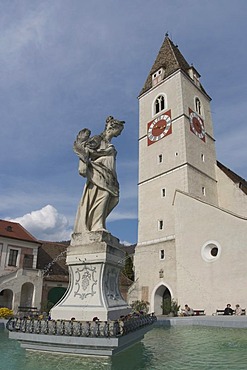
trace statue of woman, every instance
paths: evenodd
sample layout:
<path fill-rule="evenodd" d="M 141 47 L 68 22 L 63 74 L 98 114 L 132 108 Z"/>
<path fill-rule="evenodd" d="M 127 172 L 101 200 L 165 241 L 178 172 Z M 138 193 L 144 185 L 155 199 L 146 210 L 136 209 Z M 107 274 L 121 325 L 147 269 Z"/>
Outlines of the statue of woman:
<path fill-rule="evenodd" d="M 94 136 L 90 138 L 91 131 L 87 129 L 81 130 L 77 136 L 74 146 L 74 150 L 79 157 L 79 174 L 87 179 L 81 200 L 78 207 L 74 229 L 74 233 L 82 233 L 86 231 L 106 231 L 106 218 L 118 203 L 119 199 L 119 185 L 117 179 L 115 164 L 117 151 L 111 142 L 112 138 L 120 135 L 124 127 L 124 121 L 115 120 L 111 115 L 106 120 L 105 130 L 99 135 Z"/>

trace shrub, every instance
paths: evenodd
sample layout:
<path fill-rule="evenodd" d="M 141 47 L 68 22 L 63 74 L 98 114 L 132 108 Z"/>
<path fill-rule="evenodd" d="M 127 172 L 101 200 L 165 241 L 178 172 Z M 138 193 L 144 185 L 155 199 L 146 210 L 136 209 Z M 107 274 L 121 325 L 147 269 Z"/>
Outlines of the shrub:
<path fill-rule="evenodd" d="M 167 315 L 171 313 L 171 299 L 169 298 L 165 298 L 162 303 L 161 307 L 162 309 L 162 313 L 163 315 Z"/>
<path fill-rule="evenodd" d="M 48 315 L 51 309 L 54 305 L 54 303 L 48 300 L 49 301 L 44 302 L 41 308 L 42 313 L 43 312 L 46 312 Z"/>
<path fill-rule="evenodd" d="M 136 312 L 142 312 L 147 313 L 149 309 L 149 302 L 143 300 L 139 301 L 141 300 L 137 300 L 133 302 L 132 302 L 131 306 L 133 311 Z"/>
<path fill-rule="evenodd" d="M 177 316 L 178 314 L 178 312 L 180 308 L 180 306 L 176 300 L 172 299 L 171 302 L 171 312 L 175 315 L 173 316 Z"/>
<path fill-rule="evenodd" d="M 6 319 L 11 317 L 12 315 L 13 317 L 13 311 L 11 309 L 4 307 L 2 308 L 0 308 L 0 318 L 2 318 Z"/>
<path fill-rule="evenodd" d="M 176 300 L 168 298 L 167 298 L 165 299 L 164 299 L 162 304 L 161 306 L 164 315 L 167 315 L 171 313 L 175 316 L 177 316 L 180 308 L 180 306 Z"/>

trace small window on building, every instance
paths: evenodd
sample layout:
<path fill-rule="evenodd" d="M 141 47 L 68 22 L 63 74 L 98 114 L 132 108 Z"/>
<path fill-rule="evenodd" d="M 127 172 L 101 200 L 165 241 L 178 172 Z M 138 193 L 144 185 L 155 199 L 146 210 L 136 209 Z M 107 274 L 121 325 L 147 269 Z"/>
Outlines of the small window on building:
<path fill-rule="evenodd" d="M 179 156 L 179 153 L 177 152 L 175 152 L 175 157 Z"/>
<path fill-rule="evenodd" d="M 16 268 L 18 254 L 18 250 L 12 249 L 10 249 L 9 253 L 8 266 L 15 266 Z"/>
<path fill-rule="evenodd" d="M 217 256 L 219 251 L 217 246 L 214 246 L 211 250 L 210 252 L 213 257 L 216 257 Z"/>
<path fill-rule="evenodd" d="M 214 241 L 207 241 L 203 246 L 201 250 L 201 255 L 203 259 L 207 262 L 214 262 L 221 257 L 221 247 L 218 242 Z"/>
<path fill-rule="evenodd" d="M 195 102 L 195 108 L 196 112 L 200 115 L 202 114 L 202 110 L 201 103 L 198 97 L 197 99 L 196 97 Z"/>
<path fill-rule="evenodd" d="M 160 112 L 165 109 L 165 97 L 162 95 L 160 95 L 155 101 L 155 102 L 154 106 L 155 104 L 154 114 L 156 114 Z"/>
<path fill-rule="evenodd" d="M 158 226 L 159 230 L 163 230 L 164 226 L 164 224 L 163 220 L 159 220 L 158 222 Z"/>
<path fill-rule="evenodd" d="M 206 193 L 205 187 L 202 187 L 202 193 L 205 197 Z"/>
<path fill-rule="evenodd" d="M 162 248 L 162 250 L 160 250 L 160 258 L 161 260 L 165 259 L 165 252 Z"/>
<path fill-rule="evenodd" d="M 25 254 L 24 257 L 23 264 L 23 268 L 32 268 L 33 266 L 33 255 L 29 254 Z"/>
<path fill-rule="evenodd" d="M 165 270 L 161 269 L 159 271 L 159 277 L 162 278 L 164 277 L 164 271 Z"/>
<path fill-rule="evenodd" d="M 158 157 L 158 163 L 162 163 L 163 161 L 163 156 L 161 153 Z"/>
<path fill-rule="evenodd" d="M 165 69 L 162 67 L 152 75 L 152 86 L 154 86 L 161 82 L 164 76 Z"/>
<path fill-rule="evenodd" d="M 161 191 L 161 195 L 162 197 L 166 197 L 166 188 L 162 188 Z"/>
<path fill-rule="evenodd" d="M 204 154 L 201 154 L 201 161 L 204 162 L 205 162 L 205 158 Z"/>

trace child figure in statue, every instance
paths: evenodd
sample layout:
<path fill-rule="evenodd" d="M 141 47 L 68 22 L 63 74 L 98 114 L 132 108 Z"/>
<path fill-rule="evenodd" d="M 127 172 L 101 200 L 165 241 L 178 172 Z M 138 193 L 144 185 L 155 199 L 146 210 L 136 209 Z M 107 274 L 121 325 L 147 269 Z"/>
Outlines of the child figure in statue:
<path fill-rule="evenodd" d="M 74 146 L 74 151 L 79 157 L 79 174 L 87 178 L 81 200 L 79 204 L 75 222 L 74 233 L 82 233 L 86 231 L 107 231 L 105 225 L 106 219 L 109 214 L 118 203 L 119 199 L 119 185 L 117 179 L 115 164 L 117 151 L 111 142 L 112 138 L 120 135 L 124 127 L 124 121 L 115 120 L 111 115 L 106 120 L 105 130 L 99 135 L 94 136 L 90 138 L 91 131 L 87 129 L 81 130 L 77 136 Z"/>
<path fill-rule="evenodd" d="M 86 144 L 91 134 L 90 130 L 86 128 L 85 128 L 80 131 L 79 132 L 74 143 L 73 149 L 75 153 L 79 156 L 79 166 L 78 171 L 81 176 L 85 176 L 86 174 L 86 169 L 88 161 L 89 155 L 88 148 L 87 150 Z"/>

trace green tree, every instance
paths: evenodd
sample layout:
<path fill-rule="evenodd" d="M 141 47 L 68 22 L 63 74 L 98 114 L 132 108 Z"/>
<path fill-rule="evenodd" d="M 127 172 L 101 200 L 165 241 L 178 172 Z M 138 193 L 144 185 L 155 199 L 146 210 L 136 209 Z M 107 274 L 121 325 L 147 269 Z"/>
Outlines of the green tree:
<path fill-rule="evenodd" d="M 128 254 L 126 251 L 125 264 L 123 271 L 123 274 L 131 280 L 134 281 L 134 276 L 133 263 L 132 259 Z"/>

